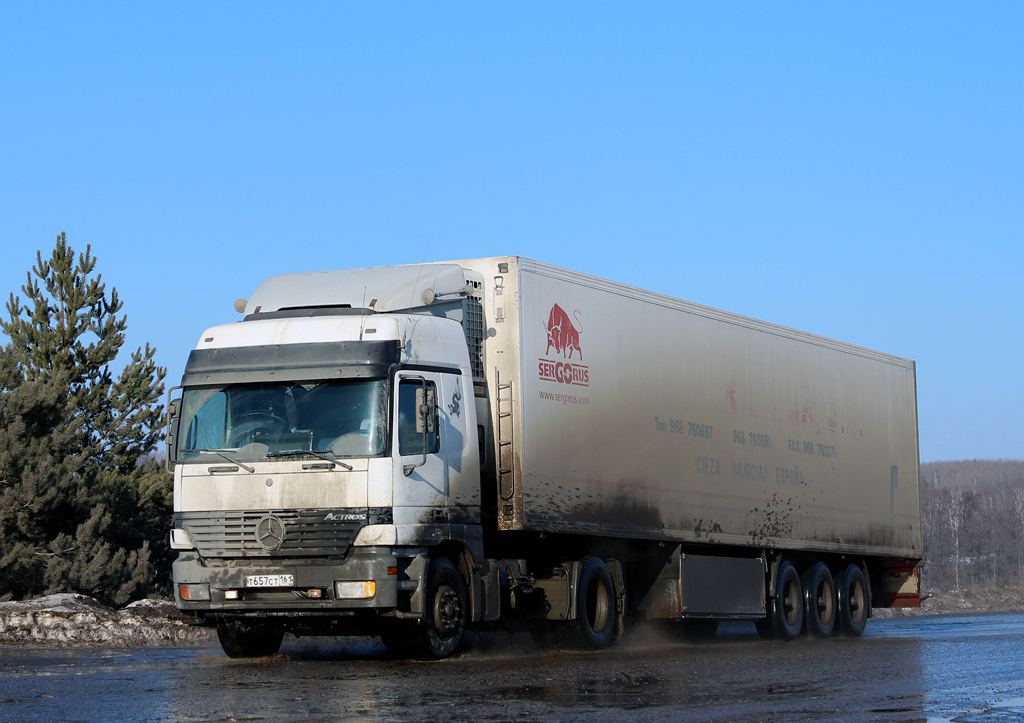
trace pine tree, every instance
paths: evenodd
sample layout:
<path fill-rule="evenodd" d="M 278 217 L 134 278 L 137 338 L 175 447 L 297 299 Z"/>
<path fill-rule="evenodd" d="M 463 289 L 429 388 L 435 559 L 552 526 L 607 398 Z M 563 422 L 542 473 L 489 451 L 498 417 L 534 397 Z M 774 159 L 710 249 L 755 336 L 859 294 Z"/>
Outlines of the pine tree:
<path fill-rule="evenodd" d="M 38 593 L 46 588 L 43 578 L 50 540 L 57 534 L 73 531 L 72 522 L 85 500 L 79 489 L 77 472 L 86 455 L 77 450 L 74 433 L 62 420 L 61 398 L 65 382 L 62 374 L 57 373 L 49 380 L 27 381 L 22 378 L 14 361 L 15 355 L 9 346 L 0 349 L 0 599 L 20 598 Z"/>
<path fill-rule="evenodd" d="M 24 596 L 41 592 L 77 591 L 117 604 L 144 593 L 167 588 L 170 554 L 166 540 L 171 507 L 170 476 L 149 459 L 159 440 L 164 370 L 154 362 L 155 349 L 148 345 L 135 351 L 115 379 L 110 368 L 124 345 L 127 322 L 116 289 L 107 290 L 89 248 L 77 256 L 62 232 L 48 260 L 40 252 L 23 288 L 26 303 L 12 293 L 7 304 L 9 320 L 0 324 L 10 340 L 0 365 L 0 443 L 8 452 L 0 454 L 0 595 Z"/>

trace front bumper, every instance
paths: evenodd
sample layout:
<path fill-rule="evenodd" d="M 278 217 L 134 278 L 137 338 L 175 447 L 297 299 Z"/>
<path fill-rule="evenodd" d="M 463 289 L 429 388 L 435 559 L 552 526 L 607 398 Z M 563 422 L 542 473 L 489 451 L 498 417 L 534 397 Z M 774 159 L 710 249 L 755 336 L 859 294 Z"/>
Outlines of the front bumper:
<path fill-rule="evenodd" d="M 184 613 L 204 617 L 206 613 L 246 613 L 305 612 L 316 613 L 369 611 L 382 612 L 395 610 L 398 604 L 400 562 L 389 547 L 357 547 L 344 558 L 201 559 L 194 551 L 182 552 L 172 566 L 176 606 Z M 246 577 L 291 575 L 294 583 L 287 587 L 251 587 L 246 585 Z M 371 597 L 339 597 L 337 593 L 348 594 L 361 588 L 358 583 L 373 582 L 375 589 Z M 182 585 L 188 585 L 186 592 L 191 599 L 182 599 Z M 407 561 L 402 559 L 401 570 L 407 568 Z"/>

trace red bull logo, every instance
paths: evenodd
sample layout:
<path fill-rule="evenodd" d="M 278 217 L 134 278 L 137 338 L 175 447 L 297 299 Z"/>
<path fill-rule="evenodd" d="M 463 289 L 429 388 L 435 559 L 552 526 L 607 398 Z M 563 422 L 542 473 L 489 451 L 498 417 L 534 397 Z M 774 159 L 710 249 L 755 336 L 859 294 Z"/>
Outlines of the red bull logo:
<path fill-rule="evenodd" d="M 544 327 L 547 337 L 546 356 L 553 350 L 555 354 L 560 354 L 565 360 L 571 360 L 574 355 L 582 362 L 582 351 L 580 341 L 582 325 L 577 326 L 566 312 L 556 303 L 550 311 L 547 323 Z M 540 379 L 568 385 L 589 386 L 589 367 L 569 361 L 561 361 L 540 357 L 538 369 Z M 577 309 L 574 314 L 578 324 L 580 313 Z"/>
<path fill-rule="evenodd" d="M 548 343 L 545 355 L 554 347 L 555 351 L 571 359 L 573 352 L 577 352 L 581 361 L 582 357 L 579 336 L 581 329 L 577 329 L 573 324 L 568 315 L 561 307 L 555 304 L 550 311 L 548 323 L 545 328 L 547 333 Z M 579 313 L 577 309 L 576 314 L 578 320 Z"/>

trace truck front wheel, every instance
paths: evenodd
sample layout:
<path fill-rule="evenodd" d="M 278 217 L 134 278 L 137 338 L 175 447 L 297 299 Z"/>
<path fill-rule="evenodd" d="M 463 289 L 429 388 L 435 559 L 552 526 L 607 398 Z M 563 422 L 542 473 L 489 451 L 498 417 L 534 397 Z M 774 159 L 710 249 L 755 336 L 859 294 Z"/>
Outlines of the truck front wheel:
<path fill-rule="evenodd" d="M 426 616 L 420 631 L 423 657 L 435 659 L 444 658 L 454 653 L 462 643 L 466 629 L 468 606 L 468 598 L 464 581 L 460 572 L 448 558 L 438 558 L 431 563 L 428 579 L 427 604 Z"/>
<path fill-rule="evenodd" d="M 226 655 L 230 658 L 255 658 L 272 656 L 279 651 L 283 636 L 283 629 L 279 626 L 261 621 L 238 619 L 220 621 L 217 626 L 218 639 Z"/>

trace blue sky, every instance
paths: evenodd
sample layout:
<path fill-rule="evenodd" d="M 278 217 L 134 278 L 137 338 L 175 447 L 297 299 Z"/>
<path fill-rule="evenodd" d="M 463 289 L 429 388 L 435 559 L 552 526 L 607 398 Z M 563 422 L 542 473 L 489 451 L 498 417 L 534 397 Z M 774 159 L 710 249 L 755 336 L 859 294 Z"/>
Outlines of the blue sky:
<path fill-rule="evenodd" d="M 61 230 L 77 250 L 91 244 L 104 277 L 125 299 L 131 348 L 151 341 L 174 381 L 204 327 L 238 318 L 231 306 L 269 274 L 508 254 L 521 255 L 914 359 L 918 362 L 921 461 L 969 458 L 1024 458 L 1022 355 L 1024 251 L 1024 4 L 979 4 L 633 4 L 341 4 L 5 4 L 0 7 L 0 295 L 19 290 L 39 248 L 47 253 Z"/>

